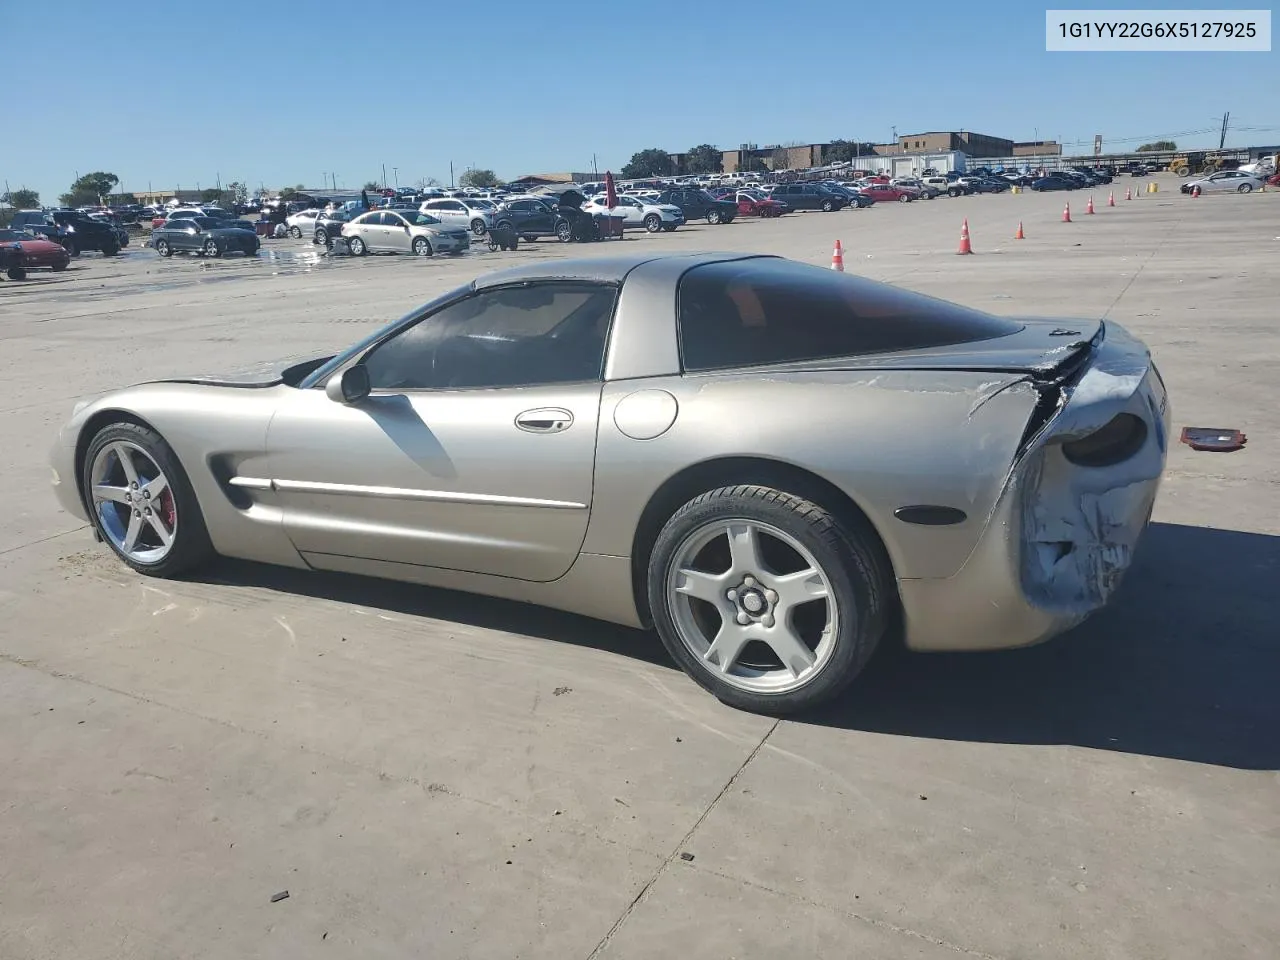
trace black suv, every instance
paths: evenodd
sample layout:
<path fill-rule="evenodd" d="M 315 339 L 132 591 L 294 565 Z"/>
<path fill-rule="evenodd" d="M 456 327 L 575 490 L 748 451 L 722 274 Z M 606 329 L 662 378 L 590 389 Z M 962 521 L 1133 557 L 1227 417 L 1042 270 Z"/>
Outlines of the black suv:
<path fill-rule="evenodd" d="M 777 185 L 770 194 L 771 198 L 784 202 L 793 210 L 820 210 L 824 212 L 839 210 L 849 205 L 849 198 L 838 195 L 817 184 L 795 183 Z"/>
<path fill-rule="evenodd" d="M 106 256 L 115 256 L 122 247 L 120 230 L 108 222 L 97 221 L 77 211 L 18 211 L 11 222 L 13 229 L 24 230 L 43 236 L 60 243 L 73 255 L 86 250 L 99 250 Z"/>
<path fill-rule="evenodd" d="M 709 224 L 730 223 L 738 213 L 737 203 L 713 199 L 706 191 L 698 189 L 677 188 L 666 190 L 654 199 L 653 203 L 674 205 L 680 208 L 685 216 L 686 222 L 696 219 L 706 219 Z"/>
<path fill-rule="evenodd" d="M 531 242 L 545 236 L 560 236 L 568 227 L 569 221 L 559 213 L 559 209 L 541 200 L 526 197 L 507 200 L 500 204 L 494 217 L 496 227 L 508 227 L 525 240 Z"/>

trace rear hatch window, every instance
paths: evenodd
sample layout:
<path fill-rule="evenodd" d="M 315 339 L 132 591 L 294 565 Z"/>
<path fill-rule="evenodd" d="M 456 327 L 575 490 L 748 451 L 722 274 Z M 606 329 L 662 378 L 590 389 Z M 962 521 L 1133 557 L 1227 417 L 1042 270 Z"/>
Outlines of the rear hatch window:
<path fill-rule="evenodd" d="M 701 265 L 685 273 L 678 286 L 678 322 L 682 364 L 685 371 L 702 371 L 915 350 L 999 338 L 1021 331 L 1022 324 L 888 285 L 809 265 L 775 258 L 758 258 Z"/>

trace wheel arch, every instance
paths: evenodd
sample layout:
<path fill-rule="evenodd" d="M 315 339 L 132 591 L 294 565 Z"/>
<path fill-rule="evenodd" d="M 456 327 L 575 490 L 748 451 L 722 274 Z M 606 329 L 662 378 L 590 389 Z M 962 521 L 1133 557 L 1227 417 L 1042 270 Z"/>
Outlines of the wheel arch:
<path fill-rule="evenodd" d="M 871 542 L 869 546 L 882 565 L 886 586 L 892 592 L 892 605 L 897 608 L 898 596 L 894 571 L 883 537 L 862 507 L 846 492 L 821 476 L 795 464 L 764 457 L 730 456 L 711 459 L 691 465 L 672 475 L 655 490 L 642 511 L 633 536 L 631 552 L 632 588 L 639 619 L 647 626 L 652 626 L 647 584 L 649 558 L 662 527 L 679 508 L 702 492 L 730 485 L 767 485 L 805 497 L 829 511 L 851 529 L 867 533 Z"/>
<path fill-rule="evenodd" d="M 89 508 L 85 495 L 84 484 L 84 475 L 85 461 L 89 446 L 100 431 L 114 423 L 132 423 L 154 432 L 158 435 L 163 436 L 151 422 L 131 411 L 120 408 L 107 408 L 94 412 L 82 425 L 76 440 L 74 461 L 76 489 L 82 503 Z"/>

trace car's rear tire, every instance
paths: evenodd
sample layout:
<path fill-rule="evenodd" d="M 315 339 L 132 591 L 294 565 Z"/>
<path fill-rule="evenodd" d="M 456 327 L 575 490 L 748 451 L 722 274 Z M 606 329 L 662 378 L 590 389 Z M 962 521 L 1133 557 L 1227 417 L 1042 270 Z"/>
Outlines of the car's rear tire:
<path fill-rule="evenodd" d="M 169 244 L 166 240 L 161 239 L 156 241 L 155 248 L 158 255 L 166 258 L 171 257 L 173 252 Z"/>
<path fill-rule="evenodd" d="M 486 233 L 486 227 L 484 222 L 481 218 L 477 218 L 471 221 L 471 230 L 475 236 L 480 237 Z"/>
<path fill-rule="evenodd" d="M 433 252 L 430 244 L 426 237 L 419 237 L 414 239 L 412 246 L 412 251 L 416 256 L 425 257 L 433 256 Z"/>
<path fill-rule="evenodd" d="M 102 246 L 100 251 L 103 256 L 110 257 L 117 255 L 119 253 L 120 249 L 118 245 L 112 242 L 108 242 Z"/>
<path fill-rule="evenodd" d="M 565 221 L 561 221 L 556 226 L 556 235 L 558 240 L 563 243 L 568 243 L 572 241 L 573 237 L 572 225 Z"/>
<path fill-rule="evenodd" d="M 27 271 L 21 267 L 10 267 L 6 272 L 6 276 L 11 280 L 18 281 L 25 280 L 27 276 Z"/>
<path fill-rule="evenodd" d="M 68 264 L 64 262 L 59 261 L 51 264 L 51 269 L 55 272 L 61 272 L 67 269 Z"/>
<path fill-rule="evenodd" d="M 900 203 L 905 203 L 910 202 L 912 198 L 908 194 L 903 194 L 898 198 Z"/>
<path fill-rule="evenodd" d="M 872 530 L 848 524 L 809 499 L 766 486 L 742 485 L 709 490 L 685 504 L 664 525 L 650 554 L 647 575 L 648 598 L 654 623 L 667 651 L 694 680 L 727 704 L 755 712 L 784 715 L 806 711 L 838 695 L 862 671 L 886 629 L 893 580 Z"/>
<path fill-rule="evenodd" d="M 651 233 L 656 233 L 660 231 L 662 227 L 662 222 L 661 217 L 656 214 L 649 214 L 644 219 L 644 224 L 647 231 Z"/>
<path fill-rule="evenodd" d="M 364 256 L 367 251 L 367 247 L 364 241 L 359 237 L 352 237 L 348 239 L 348 247 L 352 256 Z"/>
<path fill-rule="evenodd" d="M 536 235 L 528 234 L 521 234 L 520 237 L 524 242 L 529 243 L 536 242 L 538 238 Z"/>
<path fill-rule="evenodd" d="M 149 576 L 172 577 L 193 569 L 214 554 L 201 509 L 182 466 L 172 448 L 154 431 L 135 422 L 116 422 L 97 432 L 85 454 L 81 487 L 93 527 L 119 558 L 134 570 Z"/>
<path fill-rule="evenodd" d="M 289 233 L 292 238 L 297 239 L 301 239 L 302 235 L 302 231 L 300 227 L 295 225 L 289 228 Z"/>
<path fill-rule="evenodd" d="M 677 228 L 679 224 L 665 224 L 662 228 L 664 232 L 674 232 Z"/>
<path fill-rule="evenodd" d="M 74 257 L 78 255 L 80 251 L 78 246 L 74 240 L 68 239 L 64 244 L 65 248 L 70 256 Z"/>

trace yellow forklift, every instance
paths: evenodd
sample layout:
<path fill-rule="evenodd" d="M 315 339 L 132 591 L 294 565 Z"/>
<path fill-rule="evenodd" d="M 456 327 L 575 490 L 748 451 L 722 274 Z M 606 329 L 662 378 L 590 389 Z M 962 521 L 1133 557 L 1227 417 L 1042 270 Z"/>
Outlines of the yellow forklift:
<path fill-rule="evenodd" d="M 1200 151 L 1176 155 L 1167 166 L 1167 171 L 1184 178 L 1193 175 L 1208 175 L 1223 169 L 1229 169 L 1237 165 L 1239 161 L 1232 161 L 1218 153 Z"/>

